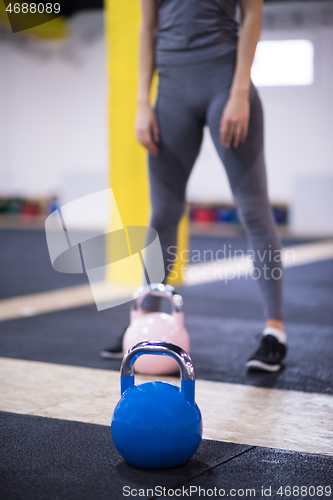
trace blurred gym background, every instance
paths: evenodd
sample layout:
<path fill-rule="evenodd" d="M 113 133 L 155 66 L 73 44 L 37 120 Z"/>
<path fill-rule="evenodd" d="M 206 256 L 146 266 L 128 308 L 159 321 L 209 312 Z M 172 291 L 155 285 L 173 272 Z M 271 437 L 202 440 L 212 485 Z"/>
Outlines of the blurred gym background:
<path fill-rule="evenodd" d="M 12 34 L 2 2 L 0 19 L 0 228 L 43 228 L 45 217 L 59 205 L 108 187 L 110 166 L 109 153 L 107 56 L 103 4 L 101 0 L 84 0 L 73 4 L 66 17 L 58 18 L 61 29 L 52 22 L 43 25 L 43 29 L 31 29 Z M 285 1 L 265 0 L 262 35 L 252 72 L 253 78 L 259 89 L 265 113 L 266 153 L 270 196 L 276 218 L 283 236 L 326 237 L 333 234 L 333 28 L 333 1 Z M 188 196 L 192 234 L 232 235 L 241 233 L 226 176 L 214 150 L 207 132 L 188 187 Z"/>
<path fill-rule="evenodd" d="M 264 327 L 258 285 L 244 273 L 237 279 L 218 278 L 188 281 L 177 289 L 184 299 L 186 325 L 191 337 L 191 353 L 198 381 L 197 401 L 203 413 L 205 441 L 194 461 L 183 469 L 154 474 L 127 467 L 111 445 L 109 424 L 118 397 L 120 360 L 100 358 L 100 351 L 111 346 L 129 324 L 129 302 L 98 311 L 86 274 L 57 273 L 52 267 L 45 238 L 45 220 L 57 207 L 112 186 L 124 225 L 147 225 L 149 209 L 145 153 L 135 140 L 134 126 L 139 0 L 67 0 L 66 14 L 40 26 L 12 33 L 3 0 L 0 2 L 0 419 L 0 471 L 3 499 L 119 500 L 125 483 L 138 488 L 154 484 L 177 486 L 198 477 L 202 485 L 227 487 L 277 486 L 286 485 L 309 485 L 308 496 L 332 477 L 333 314 L 333 0 L 264 0 L 263 31 L 251 74 L 263 101 L 265 117 L 265 143 L 270 198 L 285 252 L 292 251 L 296 257 L 285 263 L 285 316 L 288 335 L 288 356 L 285 369 L 273 374 L 247 373 L 244 363 L 257 344 L 256 335 Z M 222 249 L 247 252 L 244 233 L 239 223 L 224 170 L 207 133 L 188 186 L 189 222 L 181 223 L 180 246 L 209 257 Z M 70 220 L 73 226 L 100 234 L 100 219 L 89 212 L 89 205 Z M 125 293 L 120 280 L 95 282 L 104 301 Z M 236 269 L 238 259 L 226 259 L 221 270 Z M 188 268 L 203 269 L 193 258 Z"/>

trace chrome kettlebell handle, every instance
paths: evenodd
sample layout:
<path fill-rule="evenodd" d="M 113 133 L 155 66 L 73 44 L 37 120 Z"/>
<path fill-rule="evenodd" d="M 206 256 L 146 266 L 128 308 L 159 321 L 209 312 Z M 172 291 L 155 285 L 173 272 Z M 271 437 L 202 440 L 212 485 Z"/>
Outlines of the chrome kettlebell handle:
<path fill-rule="evenodd" d="M 145 287 L 141 286 L 134 292 L 133 296 L 132 309 L 136 310 L 140 309 L 142 302 L 147 295 L 151 295 L 158 296 L 164 298 L 168 298 L 171 304 L 172 308 L 172 312 L 182 312 L 183 301 L 182 297 L 174 291 L 174 287 L 170 285 L 165 285 L 161 283 L 151 283 L 150 285 Z"/>
<path fill-rule="evenodd" d="M 124 356 L 121 367 L 121 377 L 128 377 L 133 375 L 133 366 L 138 357 L 144 354 L 150 354 L 169 355 L 175 358 L 180 367 L 181 379 L 184 380 L 195 380 L 195 374 L 191 358 L 183 349 L 176 345 L 171 343 L 155 341 L 143 341 L 130 348 Z"/>
<path fill-rule="evenodd" d="M 134 385 L 134 381 L 133 366 L 138 357 L 145 354 L 149 354 L 168 355 L 173 357 L 178 363 L 180 368 L 181 382 L 181 390 L 187 400 L 194 404 L 194 389 L 195 373 L 192 361 L 189 355 L 180 347 L 171 343 L 155 341 L 143 341 L 130 348 L 124 356 L 121 366 L 120 375 L 121 373 L 121 394 L 123 394 L 127 388 Z"/>

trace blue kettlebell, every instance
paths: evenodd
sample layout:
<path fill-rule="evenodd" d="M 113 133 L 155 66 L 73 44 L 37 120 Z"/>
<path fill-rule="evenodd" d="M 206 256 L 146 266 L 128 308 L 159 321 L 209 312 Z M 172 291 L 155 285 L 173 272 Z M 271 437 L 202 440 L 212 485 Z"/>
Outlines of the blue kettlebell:
<path fill-rule="evenodd" d="M 145 341 L 137 344 L 128 350 L 123 359 L 121 370 L 121 398 L 114 411 L 111 426 L 111 431 L 114 444 L 121 456 L 129 463 L 136 466 L 146 468 L 167 468 L 181 466 L 190 459 L 198 448 L 202 438 L 202 417 L 199 409 L 195 402 L 195 375 L 193 366 L 190 356 L 182 349 L 174 344 L 154 341 Z M 137 358 L 144 354 L 153 354 L 168 355 L 174 357 L 180 366 L 181 380 L 181 388 L 159 381 L 149 382 L 138 386 L 134 385 L 133 366 Z"/>

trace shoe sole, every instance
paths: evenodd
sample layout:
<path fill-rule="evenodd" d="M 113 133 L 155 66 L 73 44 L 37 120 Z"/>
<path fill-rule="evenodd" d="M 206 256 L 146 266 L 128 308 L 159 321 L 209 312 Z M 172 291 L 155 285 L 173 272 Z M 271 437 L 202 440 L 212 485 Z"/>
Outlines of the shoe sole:
<path fill-rule="evenodd" d="M 251 360 L 247 362 L 246 365 L 247 368 L 251 368 L 263 371 L 275 372 L 281 369 L 281 365 L 280 364 L 276 365 L 270 365 L 265 363 L 258 360 Z"/>
<path fill-rule="evenodd" d="M 112 353 L 107 351 L 101 351 L 100 353 L 100 357 L 108 359 L 121 359 L 124 357 L 124 353 L 123 352 L 115 353 L 117 352 Z"/>

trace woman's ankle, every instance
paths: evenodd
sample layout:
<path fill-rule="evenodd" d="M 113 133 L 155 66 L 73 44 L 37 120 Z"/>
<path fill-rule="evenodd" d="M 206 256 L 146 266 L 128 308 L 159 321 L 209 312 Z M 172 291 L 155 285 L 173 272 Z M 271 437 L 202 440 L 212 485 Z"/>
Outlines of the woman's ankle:
<path fill-rule="evenodd" d="M 268 328 L 275 328 L 281 331 L 285 332 L 284 322 L 282 320 L 272 319 L 268 319 L 267 318 L 265 327 Z"/>

